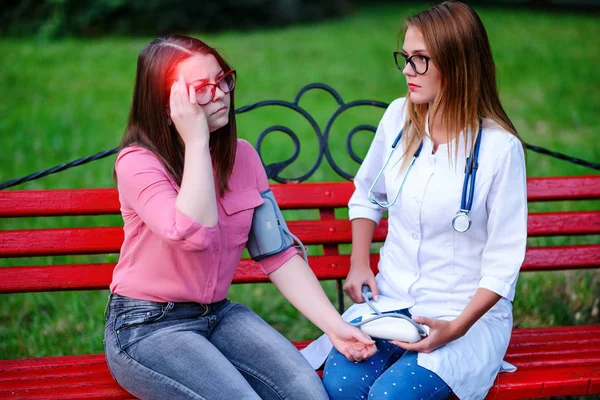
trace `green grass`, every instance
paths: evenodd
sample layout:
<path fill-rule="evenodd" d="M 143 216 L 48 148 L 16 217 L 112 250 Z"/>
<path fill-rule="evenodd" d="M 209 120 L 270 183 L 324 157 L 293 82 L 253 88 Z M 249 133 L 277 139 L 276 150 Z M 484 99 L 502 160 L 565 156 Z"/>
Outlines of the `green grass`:
<path fill-rule="evenodd" d="M 4 88 L 0 101 L 0 143 L 2 150 L 0 182 L 117 146 L 124 129 L 131 98 L 137 54 L 152 38 L 69 39 L 52 42 L 0 38 L 0 87 Z M 600 160 L 597 130 L 600 125 L 600 73 L 597 67 L 600 61 L 597 21 L 593 16 L 556 14 L 481 8 L 479 12 L 487 28 L 497 65 L 500 94 L 507 111 L 525 141 L 592 161 Z M 266 99 L 292 100 L 300 88 L 309 82 L 324 82 L 337 89 L 345 101 L 372 99 L 389 102 L 406 92 L 403 76 L 395 68 L 392 57 L 401 18 L 416 8 L 402 5 L 363 9 L 342 20 L 277 30 L 196 35 L 221 49 L 238 72 L 237 107 Z M 102 352 L 103 312 L 107 291 L 1 295 L 0 310 L 0 358 L 7 358 Z M 515 326 L 559 325 L 599 322 L 600 275 L 596 272 L 583 272 L 522 274 L 515 305 Z M 229 298 L 249 305 L 284 334 L 293 339 L 315 338 L 319 331 L 303 318 L 268 284 L 232 286 Z M 314 162 L 318 144 L 307 122 L 294 113 L 277 107 L 255 111 L 238 117 L 239 135 L 254 144 L 261 131 L 274 123 L 289 126 L 302 138 L 301 158 L 284 173 L 287 178 L 304 174 Z M 114 156 L 17 187 L 22 189 L 113 187 L 111 175 Z M 352 110 L 335 123 L 330 140 L 335 158 L 344 169 L 355 172 L 357 167 L 345 154 L 345 137 L 352 127 L 361 123 L 377 124 L 382 110 Z M 120 224 L 119 216 L 104 218 L 91 217 L 2 220 L 2 230 L 85 225 Z M 530 153 L 528 157 L 528 176 L 580 175 L 594 173 L 589 169 Z M 300 102 L 323 127 L 337 104 L 324 92 L 308 92 Z M 290 157 L 290 139 L 276 132 L 267 138 L 264 147 L 266 163 Z M 46 257 L 21 260 L 0 260 L 0 266 L 73 262 L 83 258 Z M 340 180 L 324 163 L 311 181 Z M 363 132 L 353 144 L 360 156 L 365 154 L 371 135 Z M 572 209 L 578 205 L 562 204 L 532 206 L 532 210 Z M 564 240 L 531 239 L 532 243 L 566 244 Z M 335 282 L 325 282 L 326 292 L 335 300 Z M 95 261 L 115 261 L 116 255 L 94 256 Z M 598 205 L 588 202 L 580 207 L 597 210 Z M 598 242 L 598 236 L 579 239 L 584 242 Z M 311 213 L 293 214 L 290 218 L 305 216 Z"/>

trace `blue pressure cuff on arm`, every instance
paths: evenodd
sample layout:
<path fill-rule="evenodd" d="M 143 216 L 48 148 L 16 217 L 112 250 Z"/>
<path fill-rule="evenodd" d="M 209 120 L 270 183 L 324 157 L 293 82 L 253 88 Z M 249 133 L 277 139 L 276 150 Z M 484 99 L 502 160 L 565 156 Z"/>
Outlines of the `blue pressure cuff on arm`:
<path fill-rule="evenodd" d="M 268 189 L 260 194 L 263 199 L 263 203 L 259 206 L 255 208 L 250 231 L 247 243 L 247 248 L 251 258 L 255 261 L 259 261 L 265 258 L 283 251 L 293 246 L 294 242 L 293 238 L 288 229 L 280 209 L 271 190 Z"/>

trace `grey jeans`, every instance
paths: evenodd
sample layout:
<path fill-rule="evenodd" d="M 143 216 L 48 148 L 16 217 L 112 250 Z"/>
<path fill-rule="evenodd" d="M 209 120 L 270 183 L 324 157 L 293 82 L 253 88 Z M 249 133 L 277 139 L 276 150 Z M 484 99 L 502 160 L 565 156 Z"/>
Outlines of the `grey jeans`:
<path fill-rule="evenodd" d="M 112 294 L 107 305 L 107 320 L 105 330 L 105 348 L 108 365 L 113 376 L 124 389 L 142 399 L 328 399 L 327 395 L 318 376 L 308 363 L 292 344 L 251 310 L 240 304 L 232 304 L 227 300 L 207 305 L 192 303 L 161 303 L 138 300 Z"/>

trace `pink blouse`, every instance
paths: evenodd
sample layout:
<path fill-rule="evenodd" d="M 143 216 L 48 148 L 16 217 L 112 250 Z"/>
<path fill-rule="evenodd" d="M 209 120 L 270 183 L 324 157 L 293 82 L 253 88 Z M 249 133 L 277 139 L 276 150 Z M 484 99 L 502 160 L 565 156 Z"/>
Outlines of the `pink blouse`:
<path fill-rule="evenodd" d="M 238 139 L 235 163 L 229 183 L 230 189 L 223 198 L 218 198 L 218 224 L 214 227 L 205 226 L 174 209 L 179 188 L 153 153 L 139 146 L 131 146 L 124 149 L 118 155 L 115 168 L 118 181 L 118 189 L 124 226 L 124 240 L 110 287 L 111 292 L 137 299 L 161 302 L 187 302 L 210 303 L 219 301 L 227 297 L 227 293 L 248 238 L 254 208 L 263 203 L 260 193 L 268 188 L 268 181 L 260 158 L 253 147 L 245 140 Z M 259 262 L 260 269 L 266 274 L 273 272 L 297 253 L 293 247 Z"/>

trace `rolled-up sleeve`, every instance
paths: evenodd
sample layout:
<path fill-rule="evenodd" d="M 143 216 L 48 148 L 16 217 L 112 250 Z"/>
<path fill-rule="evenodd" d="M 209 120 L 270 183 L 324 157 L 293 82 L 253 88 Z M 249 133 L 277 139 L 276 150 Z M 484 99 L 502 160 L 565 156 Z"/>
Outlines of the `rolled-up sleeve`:
<path fill-rule="evenodd" d="M 268 257 L 257 262 L 262 272 L 268 275 L 275 271 L 279 268 L 286 262 L 294 256 L 298 254 L 298 252 L 295 247 L 290 247 L 281 252 Z"/>
<path fill-rule="evenodd" d="M 366 156 L 360 167 L 354 180 L 355 190 L 348 203 L 349 213 L 349 219 L 366 218 L 378 223 L 381 219 L 384 213 L 383 209 L 377 205 L 370 202 L 368 195 L 369 190 L 384 164 L 384 160 L 386 156 L 385 141 L 385 133 L 384 122 L 386 115 L 384 114 Z M 383 173 L 373 189 L 373 194 L 378 198 L 386 198 L 385 179 Z"/>
<path fill-rule="evenodd" d="M 203 251 L 219 237 L 218 227 L 205 226 L 175 209 L 175 203 L 178 193 L 177 189 L 169 178 L 164 167 L 160 162 L 150 151 L 140 148 L 126 148 L 120 153 L 115 165 L 119 192 L 122 200 L 138 215 L 141 220 L 153 232 L 171 245 L 184 250 L 193 251 Z M 124 218 L 128 217 L 124 213 Z"/>
<path fill-rule="evenodd" d="M 488 238 L 482 254 L 482 277 L 478 286 L 490 290 L 511 301 L 514 297 L 518 275 L 525 256 L 527 233 L 527 193 L 524 154 L 523 148 L 519 140 L 515 136 L 502 152 L 498 164 L 498 171 L 493 175 L 493 179 L 486 204 L 488 215 L 488 222 L 487 226 Z"/>

